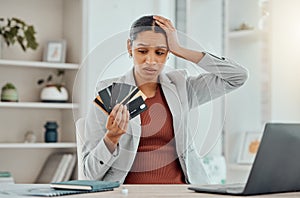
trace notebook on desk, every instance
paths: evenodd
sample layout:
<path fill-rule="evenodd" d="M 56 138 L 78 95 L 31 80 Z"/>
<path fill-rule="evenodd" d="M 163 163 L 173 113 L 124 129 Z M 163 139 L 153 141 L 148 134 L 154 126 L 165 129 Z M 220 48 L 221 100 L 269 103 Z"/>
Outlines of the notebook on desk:
<path fill-rule="evenodd" d="M 196 192 L 211 193 L 235 195 L 253 195 L 273 193 L 287 192 L 300 191 L 300 176 L 299 172 L 300 164 L 300 124 L 267 123 L 265 127 L 263 136 L 254 162 L 247 181 L 246 184 L 213 185 L 195 185 L 188 188 Z"/>
<path fill-rule="evenodd" d="M 72 180 L 74 181 L 61 182 L 56 184 L 63 184 L 67 185 L 68 184 L 79 185 L 92 186 L 92 188 L 90 189 L 86 189 L 86 190 L 78 188 L 71 188 L 73 189 L 63 187 L 53 188 L 48 184 L 5 184 L 1 185 L 0 193 L 0 197 L 13 197 L 34 196 L 51 197 L 58 196 L 76 194 L 91 193 L 107 191 L 111 191 L 120 186 L 120 183 L 116 181 L 117 182 L 109 181 L 92 181 L 94 180 L 89 181 L 85 180 L 84 181 L 76 180 Z"/>

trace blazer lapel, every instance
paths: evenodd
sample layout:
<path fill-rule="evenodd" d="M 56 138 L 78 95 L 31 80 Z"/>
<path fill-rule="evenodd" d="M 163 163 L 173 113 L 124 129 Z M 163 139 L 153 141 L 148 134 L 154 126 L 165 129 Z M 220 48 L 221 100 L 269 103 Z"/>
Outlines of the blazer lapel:
<path fill-rule="evenodd" d="M 185 139 L 184 134 L 184 128 L 182 120 L 185 119 L 181 116 L 185 115 L 183 113 L 181 101 L 179 96 L 178 91 L 174 83 L 164 72 L 160 76 L 160 81 L 163 92 L 167 102 L 173 118 L 173 126 L 176 145 L 177 153 L 179 155 L 184 152 L 183 148 Z"/>

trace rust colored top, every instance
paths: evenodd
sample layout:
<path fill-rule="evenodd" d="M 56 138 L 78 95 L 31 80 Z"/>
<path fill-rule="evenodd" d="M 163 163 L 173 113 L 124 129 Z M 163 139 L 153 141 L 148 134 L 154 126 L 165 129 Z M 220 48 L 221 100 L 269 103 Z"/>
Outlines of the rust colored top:
<path fill-rule="evenodd" d="M 145 102 L 149 108 L 141 114 L 141 120 L 142 130 L 138 150 L 133 165 L 124 182 L 126 184 L 185 184 L 185 178 L 178 159 L 176 151 L 174 135 L 172 115 L 169 108 L 160 86 L 158 86 L 155 96 L 151 98 L 147 98 Z"/>

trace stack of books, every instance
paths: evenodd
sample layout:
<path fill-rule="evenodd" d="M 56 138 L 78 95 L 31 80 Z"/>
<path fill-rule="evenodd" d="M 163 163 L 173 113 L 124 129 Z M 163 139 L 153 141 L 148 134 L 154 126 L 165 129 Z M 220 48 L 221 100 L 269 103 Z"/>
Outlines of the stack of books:
<path fill-rule="evenodd" d="M 76 161 L 76 155 L 72 153 L 55 153 L 50 155 L 44 164 L 37 178 L 35 183 L 44 183 L 61 182 L 70 180 L 73 171 L 75 167 Z"/>
<path fill-rule="evenodd" d="M 3 183 L 14 183 L 14 180 L 10 172 L 6 171 L 0 171 L 0 184 Z"/>

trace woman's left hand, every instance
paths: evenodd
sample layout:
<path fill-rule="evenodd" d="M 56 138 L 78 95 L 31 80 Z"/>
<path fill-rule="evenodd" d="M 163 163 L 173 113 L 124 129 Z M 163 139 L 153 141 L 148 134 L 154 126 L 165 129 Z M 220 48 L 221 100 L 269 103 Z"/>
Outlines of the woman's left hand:
<path fill-rule="evenodd" d="M 181 47 L 178 40 L 177 32 L 176 28 L 175 28 L 170 20 L 161 16 L 155 15 L 154 14 L 153 18 L 158 25 L 165 31 L 167 36 L 167 40 L 169 51 L 175 55 L 177 55 L 179 52 Z"/>
<path fill-rule="evenodd" d="M 170 20 L 165 18 L 164 17 L 155 15 L 153 18 L 158 25 L 166 32 L 167 37 L 167 41 L 169 49 L 170 52 L 176 56 L 180 57 L 197 64 L 203 57 L 204 55 L 205 54 L 200 51 L 197 51 L 188 49 L 180 45 L 179 41 L 178 40 L 177 31 Z"/>

